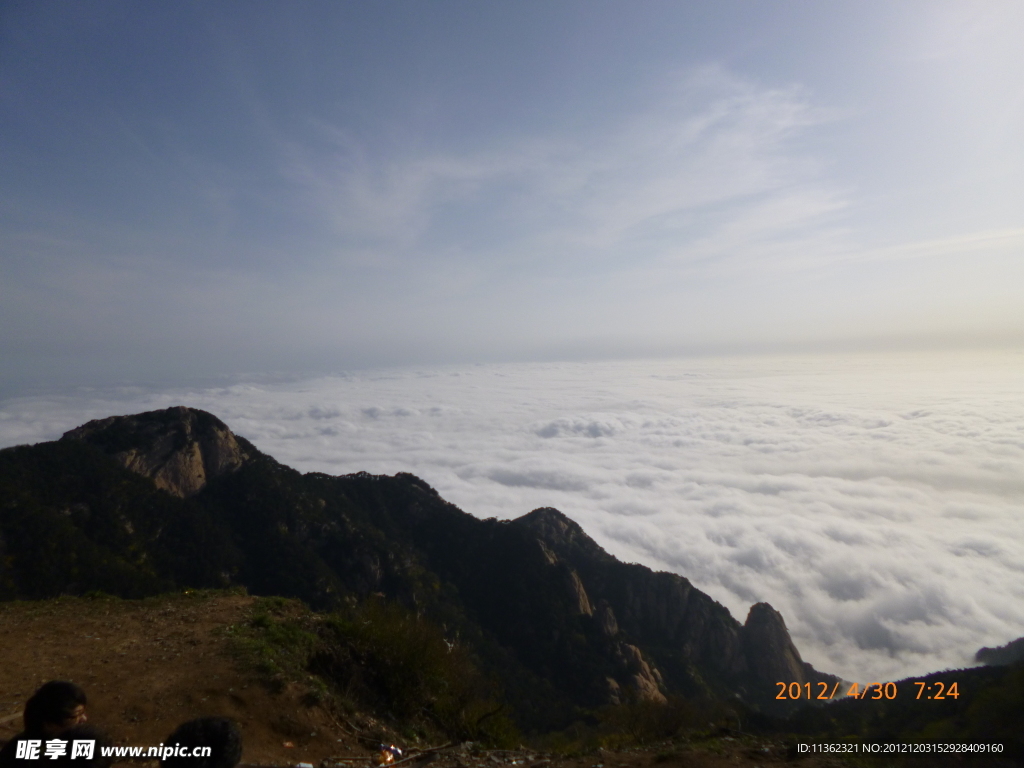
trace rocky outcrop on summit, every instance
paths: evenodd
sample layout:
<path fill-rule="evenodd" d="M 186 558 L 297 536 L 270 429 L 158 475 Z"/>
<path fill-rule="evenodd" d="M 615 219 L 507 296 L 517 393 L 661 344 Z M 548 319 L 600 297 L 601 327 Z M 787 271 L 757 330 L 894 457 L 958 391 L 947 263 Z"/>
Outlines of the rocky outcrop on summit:
<path fill-rule="evenodd" d="M 181 498 L 193 496 L 203 489 L 209 480 L 238 469 L 257 452 L 249 443 L 235 436 L 223 422 L 207 412 L 180 406 L 129 416 L 115 416 L 89 422 L 64 434 L 62 440 L 79 440 L 100 448 L 129 470 L 152 479 L 157 487 Z"/>
<path fill-rule="evenodd" d="M 779 682 L 803 684 L 807 682 L 817 682 L 821 677 L 811 666 L 802 660 L 790 637 L 782 615 L 768 604 L 762 602 L 754 605 L 750 608 L 742 633 L 743 646 L 748 668 L 759 687 L 769 689 Z"/>

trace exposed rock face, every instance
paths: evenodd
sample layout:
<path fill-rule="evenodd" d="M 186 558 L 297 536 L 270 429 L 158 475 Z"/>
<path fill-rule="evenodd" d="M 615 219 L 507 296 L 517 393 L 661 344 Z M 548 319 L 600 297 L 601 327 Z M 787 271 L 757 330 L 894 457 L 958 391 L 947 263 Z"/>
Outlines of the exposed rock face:
<path fill-rule="evenodd" d="M 589 598 L 583 585 L 577 573 L 573 570 L 568 570 L 568 584 L 570 593 L 574 599 L 576 614 L 580 615 L 593 616 L 593 609 L 590 603 Z"/>
<path fill-rule="evenodd" d="M 743 645 L 749 669 L 756 681 L 765 688 L 769 688 L 779 682 L 803 684 L 814 680 L 814 670 L 802 661 L 799 653 L 791 639 L 782 616 L 767 603 L 757 603 L 750 608 L 743 630 Z"/>
<path fill-rule="evenodd" d="M 617 659 L 624 670 L 626 681 L 639 698 L 665 703 L 667 700 L 661 690 L 663 683 L 662 675 L 656 668 L 652 668 L 641 652 L 636 646 L 620 642 L 617 649 Z"/>
<path fill-rule="evenodd" d="M 61 439 L 82 441 L 99 447 L 128 469 L 152 479 L 157 486 L 178 497 L 189 497 L 201 491 L 211 479 L 239 469 L 255 452 L 252 446 L 236 437 L 225 424 L 211 414 L 198 410 L 180 406 L 131 416 L 117 416 L 91 421 L 66 433 Z"/>
<path fill-rule="evenodd" d="M 615 637 L 619 631 L 618 624 L 612 608 L 604 599 L 599 602 L 597 614 L 600 629 L 605 636 L 611 638 Z"/>
<path fill-rule="evenodd" d="M 775 683 L 834 681 L 801 660 L 780 614 L 765 602 L 753 606 L 745 624 L 741 626 L 723 606 L 695 588 L 681 576 L 621 562 L 610 556 L 576 524 L 557 510 L 543 507 L 511 522 L 535 535 L 548 562 L 571 568 L 580 583 L 574 594 L 587 594 L 596 631 L 605 641 L 616 670 L 612 678 L 616 685 L 607 687 L 609 701 L 618 701 L 627 689 L 644 698 L 660 700 L 665 690 L 682 689 L 693 696 L 721 694 L 723 682 L 752 704 L 775 708 Z"/>
<path fill-rule="evenodd" d="M 514 521 L 517 525 L 528 527 L 537 534 L 540 541 L 547 542 L 554 542 L 563 547 L 579 541 L 593 543 L 580 526 L 556 509 L 549 507 L 536 509 Z"/>

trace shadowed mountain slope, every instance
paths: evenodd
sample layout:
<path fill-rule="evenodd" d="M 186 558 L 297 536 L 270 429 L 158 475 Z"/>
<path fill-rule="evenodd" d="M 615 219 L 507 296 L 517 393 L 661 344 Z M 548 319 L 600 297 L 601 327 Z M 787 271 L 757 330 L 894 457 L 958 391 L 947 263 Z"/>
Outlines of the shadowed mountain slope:
<path fill-rule="evenodd" d="M 1001 646 L 993 648 L 985 647 L 978 650 L 975 656 L 976 661 L 983 664 L 993 666 L 1008 665 L 1024 661 L 1024 636 Z"/>
<path fill-rule="evenodd" d="M 453 640 L 473 647 L 486 667 L 499 676 L 522 724 L 543 729 L 568 722 L 581 710 L 633 697 L 660 699 L 672 694 L 720 699 L 739 697 L 750 706 L 769 709 L 784 704 L 774 700 L 777 682 L 835 681 L 802 661 L 779 614 L 766 604 L 753 605 L 744 625 L 682 577 L 615 560 L 560 511 L 543 507 L 513 521 L 479 520 L 445 501 L 421 479 L 402 473 L 395 476 L 302 474 L 267 457 L 209 413 L 182 407 L 89 422 L 54 442 L 0 450 L 0 595 L 5 598 L 36 598 L 98 590 L 129 597 L 186 587 L 244 586 L 254 594 L 296 596 L 318 609 L 379 594 L 442 623 Z"/>

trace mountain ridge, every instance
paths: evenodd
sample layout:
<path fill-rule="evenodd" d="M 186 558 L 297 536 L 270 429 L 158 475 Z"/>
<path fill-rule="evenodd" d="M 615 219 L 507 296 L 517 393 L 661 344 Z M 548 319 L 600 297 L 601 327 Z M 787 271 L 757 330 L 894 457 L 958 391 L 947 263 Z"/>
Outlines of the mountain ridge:
<path fill-rule="evenodd" d="M 682 576 L 616 560 L 561 511 L 545 506 L 508 521 L 475 518 L 445 500 L 423 480 L 404 472 L 394 476 L 302 474 L 273 460 L 210 413 L 181 406 L 158 411 L 94 420 L 69 431 L 57 442 L 0 450 L 0 555 L 7 551 L 0 574 L 0 596 L 37 597 L 96 589 L 131 597 L 179 588 L 244 586 L 255 594 L 295 596 L 320 609 L 378 594 L 430 617 L 470 644 L 499 674 L 524 723 L 566 722 L 575 712 L 636 697 L 662 701 L 669 696 L 743 700 L 748 706 L 778 712 L 774 683 L 836 681 L 802 660 L 779 613 L 766 604 L 753 605 L 744 624 Z M 49 554 L 53 564 L 46 579 L 32 566 L 33 532 L 50 531 Z"/>

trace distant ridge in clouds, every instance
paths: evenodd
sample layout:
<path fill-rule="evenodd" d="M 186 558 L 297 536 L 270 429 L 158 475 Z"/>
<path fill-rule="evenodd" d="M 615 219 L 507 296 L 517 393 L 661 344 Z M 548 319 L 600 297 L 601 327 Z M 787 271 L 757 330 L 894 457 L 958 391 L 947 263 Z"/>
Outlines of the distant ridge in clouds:
<path fill-rule="evenodd" d="M 216 413 L 261 449 L 304 471 L 394 473 L 407 470 L 426 479 L 442 496 L 479 517 L 513 518 L 540 506 L 555 506 L 579 522 L 613 555 L 684 575 L 743 618 L 752 602 L 767 601 L 780 610 L 808 662 L 851 679 L 882 680 L 970 664 L 978 647 L 1001 645 L 1024 634 L 1024 365 L 1019 355 L 978 355 L 966 357 L 819 357 L 509 365 L 381 371 L 273 385 L 246 384 L 209 390 L 117 393 L 9 400 L 0 409 L 0 444 L 47 440 L 90 418 L 184 403 Z"/>

